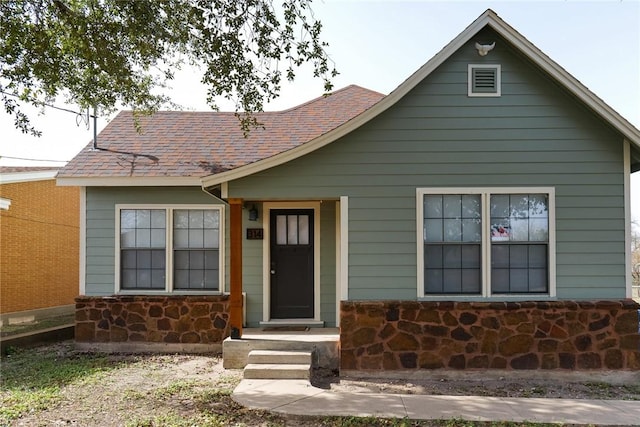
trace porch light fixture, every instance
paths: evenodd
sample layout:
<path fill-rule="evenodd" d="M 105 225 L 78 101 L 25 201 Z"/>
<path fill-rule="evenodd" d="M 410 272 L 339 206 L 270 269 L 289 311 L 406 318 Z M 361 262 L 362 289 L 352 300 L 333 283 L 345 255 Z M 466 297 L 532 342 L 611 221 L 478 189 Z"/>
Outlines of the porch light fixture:
<path fill-rule="evenodd" d="M 258 219 L 258 210 L 254 204 L 249 211 L 249 221 L 257 221 Z"/>

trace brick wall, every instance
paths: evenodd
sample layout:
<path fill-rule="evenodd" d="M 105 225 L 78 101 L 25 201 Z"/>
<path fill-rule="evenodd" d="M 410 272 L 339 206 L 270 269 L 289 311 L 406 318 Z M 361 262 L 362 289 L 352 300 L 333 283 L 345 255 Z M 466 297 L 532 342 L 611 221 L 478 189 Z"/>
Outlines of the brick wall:
<path fill-rule="evenodd" d="M 12 200 L 9 210 L 0 210 L 0 312 L 4 314 L 21 311 L 54 307 L 73 304 L 74 298 L 78 295 L 79 259 L 79 187 L 56 187 L 54 179 L 48 180 L 6 184 L 0 185 L 0 197 Z"/>
<path fill-rule="evenodd" d="M 195 344 L 220 344 L 229 334 L 229 296 L 124 296 L 92 297 L 81 296 L 76 299 L 76 319 L 75 338 L 77 342 L 108 343 L 137 342 L 142 343 Z"/>
<path fill-rule="evenodd" d="M 341 369 L 346 370 L 479 369 L 610 370 L 640 370 L 640 335 L 638 331 L 638 304 L 630 300 L 616 301 L 578 302 L 569 301 L 504 303 L 462 302 L 413 302 L 405 301 L 359 302 L 348 301 L 341 304 Z"/>

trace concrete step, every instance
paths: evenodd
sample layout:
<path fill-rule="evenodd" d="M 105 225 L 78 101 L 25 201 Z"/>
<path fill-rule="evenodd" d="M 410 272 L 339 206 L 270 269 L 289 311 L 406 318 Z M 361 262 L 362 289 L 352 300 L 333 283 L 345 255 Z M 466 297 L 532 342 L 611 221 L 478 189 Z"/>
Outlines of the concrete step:
<path fill-rule="evenodd" d="M 272 364 L 260 363 L 256 364 L 250 363 L 245 366 L 244 371 L 244 379 L 303 379 L 310 380 L 310 364 Z"/>
<path fill-rule="evenodd" d="M 250 350 L 248 357 L 248 364 L 302 364 L 311 365 L 312 361 L 312 353 L 309 351 L 296 351 L 274 350 Z"/>

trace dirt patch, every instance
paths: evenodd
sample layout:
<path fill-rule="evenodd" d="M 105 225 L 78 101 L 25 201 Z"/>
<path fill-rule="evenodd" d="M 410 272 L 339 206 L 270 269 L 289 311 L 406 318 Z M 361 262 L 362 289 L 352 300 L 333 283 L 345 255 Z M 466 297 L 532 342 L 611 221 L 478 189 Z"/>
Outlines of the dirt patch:
<path fill-rule="evenodd" d="M 334 424 L 309 417 L 290 416 L 246 409 L 233 401 L 230 395 L 242 377 L 242 370 L 224 370 L 220 355 L 214 354 L 192 355 L 113 354 L 98 356 L 104 369 L 75 376 L 73 380 L 59 385 L 58 397 L 48 402 L 46 406 L 28 410 L 5 425 L 14 426 L 160 426 L 214 425 L 271 426 L 289 425 L 294 426 L 341 425 L 339 420 Z M 338 378 L 335 373 L 317 370 L 314 374 L 314 385 L 338 392 L 429 394 L 440 395 L 475 395 L 494 396 L 640 400 L 640 384 L 620 386 L 597 382 L 568 383 L 564 381 L 515 379 L 505 377 L 482 381 L 471 381 L 447 378 L 414 379 L 410 381 L 399 379 L 361 378 Z M 72 341 L 29 350 L 55 356 L 59 362 L 88 357 L 75 351 Z M 11 393 L 3 387 L 0 391 L 0 403 Z M 414 424 L 422 426 L 441 425 L 434 421 Z M 3 364 L 20 362 L 10 356 Z M 351 425 L 379 425 L 368 423 Z"/>

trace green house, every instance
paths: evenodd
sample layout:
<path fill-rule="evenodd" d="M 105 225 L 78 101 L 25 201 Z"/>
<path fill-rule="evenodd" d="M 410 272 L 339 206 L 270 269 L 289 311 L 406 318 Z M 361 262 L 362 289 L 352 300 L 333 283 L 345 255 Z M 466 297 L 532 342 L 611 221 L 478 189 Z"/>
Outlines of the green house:
<path fill-rule="evenodd" d="M 160 112 L 141 121 L 143 133 L 136 133 L 131 112 L 121 112 L 98 136 L 96 149 L 89 145 L 58 174 L 58 184 L 82 186 L 81 296 L 77 299 L 76 340 L 112 345 L 171 343 L 202 350 L 232 334 L 241 337 L 245 328 L 281 327 L 339 328 L 342 370 L 465 368 L 526 369 L 640 369 L 638 305 L 631 300 L 630 207 L 630 174 L 640 169 L 640 132 L 489 9 L 388 96 L 353 85 L 286 111 L 258 113 L 259 126 L 244 138 L 233 113 Z"/>

